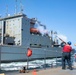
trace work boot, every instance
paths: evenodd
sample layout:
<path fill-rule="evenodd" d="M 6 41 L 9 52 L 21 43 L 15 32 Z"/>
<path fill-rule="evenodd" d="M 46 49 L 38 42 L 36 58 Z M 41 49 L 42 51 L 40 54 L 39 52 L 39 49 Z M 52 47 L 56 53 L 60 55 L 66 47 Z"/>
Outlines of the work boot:
<path fill-rule="evenodd" d="M 73 70 L 73 68 L 71 67 L 68 69 Z"/>
<path fill-rule="evenodd" d="M 68 69 L 73 70 L 73 68 L 72 67 L 68 67 Z"/>

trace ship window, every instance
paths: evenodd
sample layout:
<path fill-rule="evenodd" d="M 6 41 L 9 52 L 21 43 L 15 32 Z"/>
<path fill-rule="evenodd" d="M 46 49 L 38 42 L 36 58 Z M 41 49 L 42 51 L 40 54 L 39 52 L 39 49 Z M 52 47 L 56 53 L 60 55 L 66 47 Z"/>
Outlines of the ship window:
<path fill-rule="evenodd" d="M 8 45 L 15 45 L 12 43 L 8 43 Z"/>
<path fill-rule="evenodd" d="M 20 30 L 23 31 L 23 29 Z"/>
<path fill-rule="evenodd" d="M 39 44 L 30 44 L 30 47 L 39 48 L 41 48 L 41 45 Z"/>

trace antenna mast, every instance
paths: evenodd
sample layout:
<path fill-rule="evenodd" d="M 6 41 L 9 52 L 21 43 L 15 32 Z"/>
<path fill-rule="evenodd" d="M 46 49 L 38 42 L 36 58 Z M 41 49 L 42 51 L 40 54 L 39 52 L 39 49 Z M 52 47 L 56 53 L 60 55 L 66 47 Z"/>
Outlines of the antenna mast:
<path fill-rule="evenodd" d="M 16 3 L 15 8 L 15 14 L 17 14 L 17 0 L 15 0 Z"/>
<path fill-rule="evenodd" d="M 23 13 L 23 8 L 22 1 L 20 0 L 20 13 Z"/>
<path fill-rule="evenodd" d="M 6 5 L 6 16 L 8 16 L 8 5 Z"/>

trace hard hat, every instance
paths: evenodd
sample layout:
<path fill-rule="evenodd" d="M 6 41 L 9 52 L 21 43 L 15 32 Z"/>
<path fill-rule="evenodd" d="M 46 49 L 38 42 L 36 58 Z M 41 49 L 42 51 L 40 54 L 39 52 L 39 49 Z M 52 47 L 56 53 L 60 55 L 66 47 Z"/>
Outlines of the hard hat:
<path fill-rule="evenodd" d="M 67 44 L 71 45 L 71 43 L 72 42 L 68 41 Z"/>

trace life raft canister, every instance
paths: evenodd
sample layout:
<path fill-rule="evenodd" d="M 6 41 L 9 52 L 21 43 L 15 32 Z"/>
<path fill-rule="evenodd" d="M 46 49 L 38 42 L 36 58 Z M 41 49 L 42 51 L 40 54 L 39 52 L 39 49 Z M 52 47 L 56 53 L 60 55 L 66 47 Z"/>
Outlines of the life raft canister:
<path fill-rule="evenodd" d="M 29 47 L 27 50 L 27 55 L 29 58 L 32 54 L 32 51 Z"/>

